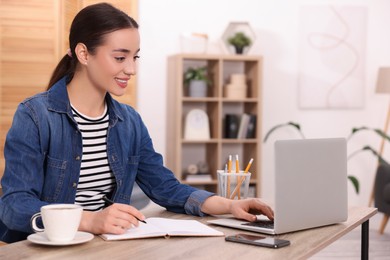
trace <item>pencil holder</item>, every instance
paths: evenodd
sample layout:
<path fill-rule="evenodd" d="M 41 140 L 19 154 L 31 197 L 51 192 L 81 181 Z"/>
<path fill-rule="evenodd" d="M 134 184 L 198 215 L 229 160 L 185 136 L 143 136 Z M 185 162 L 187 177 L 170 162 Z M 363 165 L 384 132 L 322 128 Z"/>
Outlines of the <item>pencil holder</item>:
<path fill-rule="evenodd" d="M 250 172 L 244 173 L 246 172 L 241 171 L 238 173 L 228 173 L 222 170 L 217 170 L 218 182 L 218 194 L 223 197 L 231 199 L 244 199 L 248 197 L 248 193 L 251 174 Z"/>

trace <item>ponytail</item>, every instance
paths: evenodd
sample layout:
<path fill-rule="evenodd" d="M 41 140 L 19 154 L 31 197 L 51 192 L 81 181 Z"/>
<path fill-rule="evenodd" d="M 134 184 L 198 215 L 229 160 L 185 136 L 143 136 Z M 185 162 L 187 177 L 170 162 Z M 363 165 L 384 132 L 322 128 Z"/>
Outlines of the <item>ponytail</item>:
<path fill-rule="evenodd" d="M 65 83 L 69 83 L 72 79 L 73 78 L 77 62 L 78 62 L 77 59 L 73 59 L 69 54 L 66 54 L 60 61 L 53 72 L 50 79 L 47 89 L 48 90 L 58 81 L 65 76 L 67 76 L 67 82 Z"/>

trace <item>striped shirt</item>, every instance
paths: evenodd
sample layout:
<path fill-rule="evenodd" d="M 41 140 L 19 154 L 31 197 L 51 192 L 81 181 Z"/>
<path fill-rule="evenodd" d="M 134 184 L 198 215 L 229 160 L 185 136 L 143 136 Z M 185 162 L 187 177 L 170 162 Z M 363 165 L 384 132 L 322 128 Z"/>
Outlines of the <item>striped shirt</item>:
<path fill-rule="evenodd" d="M 96 118 L 92 118 L 82 114 L 79 112 L 72 106 L 73 117 L 78 124 L 79 129 L 82 134 L 82 138 L 83 150 L 79 182 L 77 187 L 75 203 L 81 205 L 85 210 L 94 211 L 101 210 L 104 206 L 103 196 L 109 193 L 114 189 L 115 183 L 115 179 L 108 163 L 106 142 L 109 117 L 106 105 L 103 115 Z"/>

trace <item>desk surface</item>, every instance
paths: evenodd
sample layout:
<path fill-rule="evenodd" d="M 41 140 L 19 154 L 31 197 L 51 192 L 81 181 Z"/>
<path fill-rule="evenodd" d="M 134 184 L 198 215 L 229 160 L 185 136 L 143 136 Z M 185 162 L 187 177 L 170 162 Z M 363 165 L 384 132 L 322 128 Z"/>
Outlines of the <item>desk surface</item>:
<path fill-rule="evenodd" d="M 223 259 L 258 259 L 260 255 L 262 259 L 306 259 L 346 234 L 376 214 L 377 208 L 359 207 L 351 207 L 349 211 L 348 221 L 339 224 L 280 235 L 275 237 L 291 240 L 291 246 L 278 249 L 273 249 L 229 242 L 225 242 L 224 237 L 172 237 L 168 239 L 162 238 L 154 238 L 118 241 L 105 241 L 97 236 L 91 241 L 83 244 L 63 247 L 56 247 L 37 245 L 26 240 L 0 247 L 0 259 L 31 259 L 39 257 L 39 259 L 82 259 L 84 255 L 87 259 L 128 259 L 134 256 L 138 259 L 217 259 L 223 257 Z M 158 206 L 152 206 L 143 211 L 146 217 L 162 217 L 180 219 L 195 219 L 204 223 L 213 217 L 206 217 L 202 218 L 169 212 Z M 216 226 L 211 226 L 229 235 L 242 233 L 255 234 L 250 232 Z"/>

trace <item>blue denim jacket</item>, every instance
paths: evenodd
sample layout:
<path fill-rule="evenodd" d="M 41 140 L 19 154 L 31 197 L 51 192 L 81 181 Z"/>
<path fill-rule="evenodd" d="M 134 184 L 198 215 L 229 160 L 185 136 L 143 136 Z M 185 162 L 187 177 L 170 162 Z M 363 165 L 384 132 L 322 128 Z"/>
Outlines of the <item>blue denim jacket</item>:
<path fill-rule="evenodd" d="M 74 203 L 79 176 L 82 152 L 82 136 L 72 115 L 71 109 L 66 87 L 66 78 L 63 78 L 48 91 L 36 95 L 23 101 L 18 107 L 14 117 L 12 125 L 7 135 L 4 153 L 6 162 L 4 175 L 2 181 L 3 195 L 0 200 L 0 240 L 7 242 L 12 242 L 25 239 L 27 235 L 33 232 L 30 226 L 30 219 L 32 215 L 40 211 L 41 206 L 53 203 Z M 116 180 L 116 188 L 112 199 L 119 203 L 130 204 L 133 185 L 135 181 L 148 197 L 156 203 L 173 212 L 197 215 L 203 215 L 200 208 L 205 199 L 214 194 L 204 191 L 198 190 L 187 185 L 180 184 L 171 171 L 164 167 L 162 156 L 155 152 L 150 136 L 139 114 L 131 107 L 117 102 L 107 93 L 106 100 L 109 111 L 109 125 L 107 137 L 107 153 L 110 166 Z"/>

